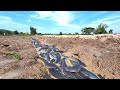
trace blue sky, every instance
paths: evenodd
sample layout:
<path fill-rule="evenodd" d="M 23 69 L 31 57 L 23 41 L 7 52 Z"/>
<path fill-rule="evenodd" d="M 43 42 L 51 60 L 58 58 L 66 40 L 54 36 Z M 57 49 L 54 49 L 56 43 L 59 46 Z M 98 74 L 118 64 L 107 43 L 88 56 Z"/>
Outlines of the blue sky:
<path fill-rule="evenodd" d="M 14 30 L 18 30 L 20 32 L 30 32 L 30 26 L 32 26 L 36 28 L 38 33 L 57 33 L 61 32 L 66 33 L 74 33 L 76 32 L 81 33 L 81 29 L 85 27 L 93 27 L 95 28 L 101 23 L 107 24 L 109 27 L 108 26 L 107 30 L 113 29 L 113 32 L 116 33 L 120 33 L 120 11 L 0 11 L 0 29 L 6 29 L 14 31 Z"/>

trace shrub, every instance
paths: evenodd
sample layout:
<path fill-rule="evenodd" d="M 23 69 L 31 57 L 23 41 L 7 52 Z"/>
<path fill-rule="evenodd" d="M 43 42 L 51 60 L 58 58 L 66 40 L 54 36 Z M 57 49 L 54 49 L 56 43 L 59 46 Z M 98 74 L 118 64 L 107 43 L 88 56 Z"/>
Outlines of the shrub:
<path fill-rule="evenodd" d="M 14 53 L 13 55 L 13 59 L 16 60 L 20 60 L 21 59 L 21 55 L 17 53 Z"/>
<path fill-rule="evenodd" d="M 30 34 L 33 35 L 37 34 L 36 29 L 37 28 L 31 27 L 30 28 Z"/>
<path fill-rule="evenodd" d="M 62 32 L 60 32 L 59 35 L 62 35 Z"/>

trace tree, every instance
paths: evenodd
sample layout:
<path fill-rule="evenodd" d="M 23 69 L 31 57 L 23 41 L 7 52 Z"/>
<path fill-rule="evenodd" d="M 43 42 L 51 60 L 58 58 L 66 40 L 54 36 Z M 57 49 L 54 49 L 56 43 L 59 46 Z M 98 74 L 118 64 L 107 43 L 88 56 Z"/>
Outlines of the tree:
<path fill-rule="evenodd" d="M 59 35 L 62 35 L 62 32 L 60 32 Z"/>
<path fill-rule="evenodd" d="M 112 34 L 113 32 L 113 30 L 111 28 L 109 31 L 109 34 Z"/>
<path fill-rule="evenodd" d="M 106 34 L 107 32 L 105 29 L 109 27 L 105 24 L 100 23 L 94 32 L 94 34 Z"/>
<path fill-rule="evenodd" d="M 20 35 L 24 35 L 24 33 L 22 32 L 20 32 Z"/>
<path fill-rule="evenodd" d="M 75 35 L 78 35 L 78 32 L 75 32 Z"/>
<path fill-rule="evenodd" d="M 43 33 L 38 33 L 38 35 L 41 35 Z"/>
<path fill-rule="evenodd" d="M 33 35 L 37 34 L 36 29 L 37 28 L 31 27 L 30 28 L 30 34 Z"/>
<path fill-rule="evenodd" d="M 25 35 L 29 35 L 28 31 L 27 33 L 26 31 Z"/>
<path fill-rule="evenodd" d="M 16 29 L 13 33 L 13 34 L 18 35 L 19 33 Z"/>
<path fill-rule="evenodd" d="M 12 35 L 13 33 L 13 31 L 8 30 L 4 29 L 0 29 L 0 35 Z"/>
<path fill-rule="evenodd" d="M 83 33 L 81 34 L 85 34 L 90 35 L 93 31 L 94 33 L 94 28 L 90 27 L 84 27 L 86 28 L 82 28 L 81 32 Z"/>

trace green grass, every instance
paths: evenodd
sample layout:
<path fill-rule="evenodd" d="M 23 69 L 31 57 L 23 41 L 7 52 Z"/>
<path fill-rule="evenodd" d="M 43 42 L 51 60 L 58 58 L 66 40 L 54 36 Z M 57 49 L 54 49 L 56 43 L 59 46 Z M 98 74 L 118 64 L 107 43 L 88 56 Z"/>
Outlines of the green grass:
<path fill-rule="evenodd" d="M 15 52 L 5 51 L 4 51 L 1 53 L 5 55 L 8 56 L 6 55 L 12 56 L 12 57 L 16 62 L 16 60 L 20 60 L 22 58 L 21 55 Z"/>
<path fill-rule="evenodd" d="M 14 60 L 20 60 L 21 59 L 21 55 L 17 53 L 15 53 L 12 55 Z"/>
<path fill-rule="evenodd" d="M 8 55 L 13 55 L 13 52 L 5 51 L 4 51 L 0 53 L 3 53 L 1 54 Z"/>

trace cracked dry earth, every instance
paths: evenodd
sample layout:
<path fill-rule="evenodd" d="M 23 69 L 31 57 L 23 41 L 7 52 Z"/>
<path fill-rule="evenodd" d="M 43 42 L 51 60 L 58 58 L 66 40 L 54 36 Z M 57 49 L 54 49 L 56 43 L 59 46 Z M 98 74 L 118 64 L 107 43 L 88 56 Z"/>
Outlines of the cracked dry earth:
<path fill-rule="evenodd" d="M 39 40 L 42 44 L 46 44 L 57 47 L 59 49 L 66 52 L 63 53 L 63 55 L 68 56 L 72 56 L 77 59 L 81 60 L 85 65 L 85 68 L 89 70 L 97 75 L 102 77 L 106 79 L 120 79 L 120 34 L 116 34 L 116 35 L 109 34 L 109 35 L 93 35 L 69 36 L 63 36 L 65 35 L 54 37 L 56 36 L 37 36 L 39 35 L 33 36 L 33 37 Z M 31 37 L 29 36 L 0 36 L 0 78 L 3 79 L 51 79 L 47 73 L 47 69 L 43 66 L 42 62 L 38 62 L 37 60 L 40 59 L 37 54 L 34 47 L 33 47 L 31 42 L 30 41 Z M 3 54 L 5 53 L 2 53 L 7 51 L 8 52 L 15 52 L 21 55 L 22 59 L 18 60 L 14 60 L 11 56 Z M 10 45 L 8 46 L 3 46 L 5 45 Z"/>

